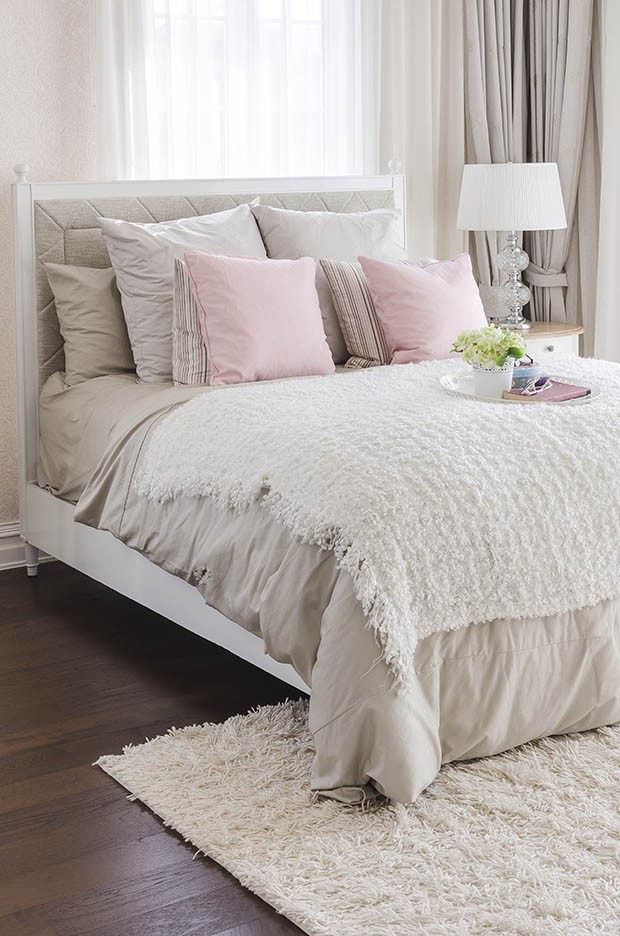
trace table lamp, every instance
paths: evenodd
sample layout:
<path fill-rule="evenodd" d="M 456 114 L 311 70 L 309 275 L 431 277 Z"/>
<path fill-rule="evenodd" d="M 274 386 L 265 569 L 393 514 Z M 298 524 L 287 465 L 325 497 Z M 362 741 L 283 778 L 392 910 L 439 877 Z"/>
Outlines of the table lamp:
<path fill-rule="evenodd" d="M 532 324 L 522 316 L 522 308 L 530 301 L 531 292 L 521 279 L 521 274 L 529 264 L 528 254 L 517 245 L 517 232 L 527 230 L 551 230 L 567 228 L 557 163 L 465 164 L 462 179 L 457 224 L 457 229 L 471 231 L 507 231 L 507 245 L 497 258 L 497 266 L 507 277 L 507 281 L 500 289 L 500 298 L 507 307 L 507 316 L 499 318 L 498 324 L 515 329 L 528 329 Z"/>

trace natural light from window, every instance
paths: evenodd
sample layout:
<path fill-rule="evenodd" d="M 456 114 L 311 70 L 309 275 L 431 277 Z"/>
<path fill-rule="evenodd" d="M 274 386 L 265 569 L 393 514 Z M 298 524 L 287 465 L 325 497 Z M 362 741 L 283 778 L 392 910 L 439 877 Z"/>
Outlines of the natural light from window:
<path fill-rule="evenodd" d="M 132 93 L 132 106 L 145 108 L 151 177 L 229 177 L 363 173 L 362 31 L 359 0 L 142 0 L 145 64 L 144 84 Z"/>

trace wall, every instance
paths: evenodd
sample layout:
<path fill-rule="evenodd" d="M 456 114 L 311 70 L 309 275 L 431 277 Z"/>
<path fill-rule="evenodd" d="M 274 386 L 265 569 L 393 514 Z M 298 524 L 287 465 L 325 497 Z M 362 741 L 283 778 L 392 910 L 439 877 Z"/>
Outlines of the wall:
<path fill-rule="evenodd" d="M 25 161 L 31 166 L 30 179 L 37 182 L 79 180 L 95 177 L 95 124 L 92 83 L 90 0 L 0 0 L 0 526 L 18 520 L 16 424 L 16 404 L 11 237 L 10 184 L 14 178 L 12 166 Z"/>

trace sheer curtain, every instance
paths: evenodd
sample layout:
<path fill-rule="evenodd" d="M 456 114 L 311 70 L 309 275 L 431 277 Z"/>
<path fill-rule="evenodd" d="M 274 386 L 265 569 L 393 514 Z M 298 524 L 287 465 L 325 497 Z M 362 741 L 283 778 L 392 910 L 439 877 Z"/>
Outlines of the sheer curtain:
<path fill-rule="evenodd" d="M 130 0 L 94 0 L 99 170 L 102 178 L 146 178 L 371 174 L 388 171 L 392 159 L 407 176 L 409 250 L 412 256 L 451 256 L 463 249 L 464 234 L 456 230 L 456 215 L 464 152 L 463 18 L 462 0 Z"/>
<path fill-rule="evenodd" d="M 131 0 L 95 0 L 100 175 L 105 178 L 157 178 L 356 174 L 376 170 L 377 144 L 375 131 L 378 57 L 377 36 L 379 0 Z"/>
<path fill-rule="evenodd" d="M 410 256 L 452 257 L 464 249 L 466 236 L 455 227 L 464 155 L 463 8 L 461 0 L 383 0 L 381 7 L 381 66 L 379 78 L 381 93 L 379 112 L 380 171 L 388 171 L 388 162 L 395 158 L 406 176 L 407 187 L 408 248 Z"/>

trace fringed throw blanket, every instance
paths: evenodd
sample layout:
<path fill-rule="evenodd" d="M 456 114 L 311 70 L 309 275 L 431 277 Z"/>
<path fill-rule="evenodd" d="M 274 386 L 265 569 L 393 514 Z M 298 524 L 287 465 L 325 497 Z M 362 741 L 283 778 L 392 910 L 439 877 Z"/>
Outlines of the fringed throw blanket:
<path fill-rule="evenodd" d="M 595 382 L 604 390 L 599 398 L 583 406 L 496 404 L 449 396 L 439 385 L 439 376 L 464 369 L 460 362 L 437 362 L 225 388 L 203 394 L 166 416 L 151 433 L 133 485 L 139 494 L 163 501 L 181 494 L 214 499 L 219 505 L 241 511 L 257 501 L 302 541 L 333 550 L 340 567 L 350 573 L 358 597 L 387 662 L 400 683 L 412 672 L 416 642 L 430 634 L 496 619 L 550 615 L 584 607 L 620 595 L 620 365 L 574 358 L 554 365 L 554 372 L 578 383 Z"/>

